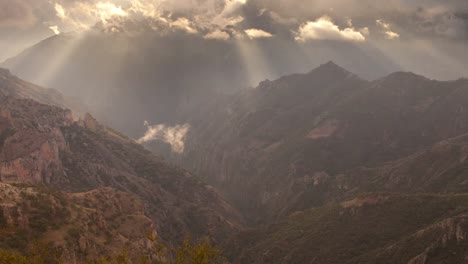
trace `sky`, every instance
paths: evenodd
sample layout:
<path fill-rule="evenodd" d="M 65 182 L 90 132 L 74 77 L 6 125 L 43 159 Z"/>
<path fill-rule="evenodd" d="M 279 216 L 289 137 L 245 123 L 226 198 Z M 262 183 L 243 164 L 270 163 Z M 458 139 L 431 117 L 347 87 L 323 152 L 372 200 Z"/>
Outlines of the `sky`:
<path fill-rule="evenodd" d="M 104 34 L 126 33 L 131 34 L 140 34 L 151 31 L 163 35 L 181 33 L 195 35 L 207 41 L 220 41 L 231 42 L 263 39 L 275 43 L 295 43 L 310 51 L 312 45 L 330 42 L 330 46 L 346 44 L 377 52 L 387 59 L 381 64 L 393 64 L 393 68 L 417 72 L 439 79 L 451 79 L 468 75 L 468 51 L 468 1 L 463 0 L 274 0 L 0 0 L 0 61 L 13 56 L 41 40 L 54 35 L 69 32 L 98 31 Z M 336 49 L 337 53 L 347 51 Z"/>
<path fill-rule="evenodd" d="M 184 151 L 180 142 L 187 130 L 185 123 L 179 123 L 179 114 L 221 93 L 231 93 L 247 87 L 254 87 L 266 78 L 272 80 L 284 75 L 306 72 L 330 60 L 365 79 L 374 80 L 396 71 L 410 71 L 433 79 L 452 80 L 468 76 L 468 0 L 177 0 L 0 0 L 0 62 L 6 60 L 0 67 L 8 67 L 21 78 L 46 87 L 56 88 L 66 95 L 75 97 L 82 102 L 101 120 L 143 142 L 151 138 L 174 142 L 172 146 L 176 151 Z M 175 124 L 169 128 L 160 124 Z"/>

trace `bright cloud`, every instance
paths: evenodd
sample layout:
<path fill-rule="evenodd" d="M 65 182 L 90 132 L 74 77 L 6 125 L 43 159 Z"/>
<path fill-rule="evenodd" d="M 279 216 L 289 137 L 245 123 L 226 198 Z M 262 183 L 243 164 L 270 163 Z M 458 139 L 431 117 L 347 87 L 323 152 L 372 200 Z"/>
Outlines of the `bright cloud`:
<path fill-rule="evenodd" d="M 231 15 L 232 13 L 236 11 L 242 6 L 246 4 L 247 0 L 226 0 L 225 3 L 225 7 L 222 13 L 222 15 L 227 16 Z"/>
<path fill-rule="evenodd" d="M 354 41 L 361 42 L 366 40 L 366 37 L 359 31 L 352 27 L 341 29 L 328 17 L 324 16 L 315 21 L 310 21 L 302 25 L 297 33 L 296 41 L 304 42 L 308 40 L 333 40 L 350 41 Z"/>
<path fill-rule="evenodd" d="M 358 30 L 362 33 L 363 36 L 368 37 L 370 36 L 370 31 L 368 27 L 365 27 Z"/>
<path fill-rule="evenodd" d="M 390 40 L 397 39 L 401 36 L 398 33 L 390 31 L 386 31 L 385 33 L 385 37 Z"/>
<path fill-rule="evenodd" d="M 221 30 L 218 29 L 209 33 L 204 36 L 205 39 L 225 40 L 229 40 L 230 39 L 230 35 L 227 33 Z"/>
<path fill-rule="evenodd" d="M 186 135 L 190 129 L 190 125 L 186 124 L 173 126 L 167 126 L 162 124 L 158 125 L 151 125 L 145 120 L 145 125 L 147 128 L 145 135 L 136 142 L 140 143 L 144 143 L 152 141 L 161 141 L 169 144 L 174 152 L 179 153 L 183 153 L 185 148 L 185 141 Z"/>
<path fill-rule="evenodd" d="M 66 19 L 67 17 L 65 11 L 65 10 L 62 5 L 58 4 L 60 3 L 55 3 L 54 9 L 55 9 L 57 17 L 58 17 L 62 19 Z"/>
<path fill-rule="evenodd" d="M 270 33 L 259 29 L 248 29 L 244 31 L 249 38 L 251 39 L 266 38 L 270 38 L 274 36 Z"/>
<path fill-rule="evenodd" d="M 127 18 L 130 20 L 146 20 L 159 23 L 159 27 L 167 27 L 176 30 L 182 30 L 192 34 L 212 32 L 225 29 L 226 27 L 238 24 L 245 19 L 237 12 L 242 6 L 246 4 L 247 0 L 208 0 L 199 2 L 184 0 L 171 1 L 165 0 L 80 0 L 75 1 L 57 0 L 52 2 L 56 15 L 61 20 L 56 22 L 63 30 L 85 30 L 91 28 L 99 22 L 104 26 L 112 26 L 120 20 L 115 18 Z M 184 17 L 174 16 L 175 13 L 180 14 L 186 14 Z M 218 38 L 222 35 L 217 32 Z M 161 29 L 156 27 L 155 30 Z"/>
<path fill-rule="evenodd" d="M 99 2 L 95 3 L 87 2 L 76 2 L 66 6 L 59 3 L 55 3 L 54 8 L 56 12 L 56 16 L 60 19 L 60 25 L 68 30 L 86 30 L 99 22 L 105 24 L 114 17 L 125 17 L 129 15 L 123 8 L 110 2 Z"/>
<path fill-rule="evenodd" d="M 122 9 L 122 7 L 116 5 L 110 2 L 98 2 L 96 5 L 96 12 L 99 17 L 100 17 L 101 21 L 105 22 L 111 18 L 114 17 L 124 17 L 128 16 L 128 13 Z"/>
<path fill-rule="evenodd" d="M 186 33 L 195 34 L 199 32 L 192 26 L 192 22 L 186 18 L 183 17 L 176 20 L 169 24 L 171 25 L 171 26 L 182 30 L 188 32 Z"/>
<path fill-rule="evenodd" d="M 390 24 L 388 23 L 386 23 L 381 20 L 376 20 L 377 25 L 378 25 L 384 29 L 385 29 L 389 30 L 390 28 Z"/>
<path fill-rule="evenodd" d="M 381 27 L 384 32 L 385 38 L 391 40 L 397 39 L 401 36 L 399 34 L 391 30 L 391 26 L 390 24 L 385 22 L 381 20 L 376 20 L 376 24 Z"/>
<path fill-rule="evenodd" d="M 59 35 L 60 33 L 58 26 L 54 25 L 56 26 L 50 26 L 49 29 L 50 29 L 55 33 L 53 34 Z"/>

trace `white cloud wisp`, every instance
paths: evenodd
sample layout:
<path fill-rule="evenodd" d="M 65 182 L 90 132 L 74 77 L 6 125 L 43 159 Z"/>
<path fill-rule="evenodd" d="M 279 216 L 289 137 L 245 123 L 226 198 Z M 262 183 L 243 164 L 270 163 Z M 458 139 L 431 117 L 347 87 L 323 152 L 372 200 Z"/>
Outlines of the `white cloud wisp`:
<path fill-rule="evenodd" d="M 173 151 L 177 153 L 183 153 L 185 148 L 185 139 L 188 132 L 190 128 L 189 124 L 178 125 L 174 126 L 168 126 L 163 124 L 155 125 L 150 125 L 146 120 L 144 124 L 147 128 L 147 130 L 143 137 L 142 137 L 136 141 L 141 144 L 152 141 L 161 141 L 166 143 L 170 145 Z"/>

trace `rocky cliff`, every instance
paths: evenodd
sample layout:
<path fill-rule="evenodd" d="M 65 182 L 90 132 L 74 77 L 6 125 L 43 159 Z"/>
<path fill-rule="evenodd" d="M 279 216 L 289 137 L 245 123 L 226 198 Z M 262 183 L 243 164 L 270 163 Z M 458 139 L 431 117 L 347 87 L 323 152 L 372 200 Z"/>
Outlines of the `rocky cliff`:
<path fill-rule="evenodd" d="M 102 125 L 89 114 L 75 121 L 70 111 L 57 106 L 42 103 L 31 94 L 26 95 L 17 91 L 13 84 L 17 79 L 6 73 L 0 86 L 0 176 L 5 188 L 13 188 L 14 192 L 18 192 L 10 184 L 45 185 L 61 192 L 71 204 L 86 204 L 88 200 L 93 205 L 83 211 L 95 211 L 93 218 L 98 226 L 90 227 L 85 224 L 77 229 L 101 228 L 105 224 L 105 210 L 115 210 L 113 217 L 126 222 L 127 227 L 112 226 L 108 228 L 109 233 L 120 229 L 118 236 L 136 236 L 131 240 L 138 244 L 139 239 L 146 239 L 142 230 L 150 226 L 167 242 L 176 244 L 188 237 L 195 239 L 207 236 L 220 243 L 226 240 L 226 237 L 242 228 L 242 221 L 239 213 L 222 198 L 214 189 L 186 171 L 170 165 L 160 158 L 155 156 L 134 141 L 109 128 Z M 81 250 L 91 250 L 92 255 L 99 255 L 103 249 L 80 231 L 79 246 Z M 137 219 L 134 227 L 141 231 L 132 234 L 131 229 L 133 218 Z M 136 199 L 127 209 L 123 207 L 129 198 Z M 73 219 L 56 216 L 60 220 L 74 222 Z M 51 228 L 46 225 L 43 229 L 45 235 Z M 13 204 L 21 204 L 23 199 L 13 201 Z M 7 207 L 4 212 L 8 216 L 12 215 Z M 22 219 L 19 223 L 36 222 Z M 123 194 L 123 200 L 117 198 Z"/>
<path fill-rule="evenodd" d="M 335 203 L 319 208 L 296 213 L 271 226 L 243 233 L 239 235 L 230 248 L 235 250 L 231 254 L 237 263 L 342 263 L 347 264 L 356 263 L 406 263 L 410 264 L 429 263 L 466 263 L 468 256 L 467 246 L 468 232 L 466 205 L 468 201 L 466 195 L 451 196 L 425 195 L 368 194 L 340 203 Z"/>
<path fill-rule="evenodd" d="M 144 205 L 136 196 L 110 188 L 104 188 L 82 193 L 64 193 L 45 187 L 38 187 L 21 184 L 15 185 L 0 183 L 0 246 L 4 251 L 9 249 L 23 251 L 27 250 L 36 241 L 46 245 L 50 245 L 59 252 L 59 258 L 66 263 L 83 263 L 101 256 L 111 255 L 125 248 L 133 255 L 142 252 L 147 249 L 148 245 L 147 235 L 155 231 L 152 220 L 145 215 Z"/>
<path fill-rule="evenodd" d="M 337 197 L 323 197 L 322 192 L 331 188 L 328 184 L 344 173 L 360 167 L 378 167 L 388 162 L 405 158 L 447 139 L 468 133 L 468 113 L 464 110 L 468 97 L 468 84 L 467 80 L 445 81 L 432 80 L 410 73 L 398 72 L 372 82 L 363 80 L 330 61 L 309 73 L 286 76 L 274 81 L 265 81 L 255 88 L 247 90 L 224 100 L 219 100 L 197 112 L 193 112 L 184 122 L 190 124 L 191 128 L 186 136 L 185 151 L 182 155 L 172 154 L 173 160 L 184 167 L 206 177 L 209 182 L 219 187 L 255 222 L 270 221 L 299 210 L 321 205 Z M 425 178 L 421 171 L 415 177 Z"/>

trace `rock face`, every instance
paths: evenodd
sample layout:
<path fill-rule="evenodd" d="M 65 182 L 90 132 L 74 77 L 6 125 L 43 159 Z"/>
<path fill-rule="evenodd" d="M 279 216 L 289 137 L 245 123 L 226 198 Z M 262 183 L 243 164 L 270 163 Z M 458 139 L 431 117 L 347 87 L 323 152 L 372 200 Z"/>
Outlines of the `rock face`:
<path fill-rule="evenodd" d="M 147 118 L 150 122 L 159 123 L 170 122 L 180 110 L 206 102 L 209 97 L 221 93 L 226 93 L 248 86 L 247 74 L 242 66 L 242 60 L 236 56 L 226 56 L 226 51 L 234 47 L 227 43 L 209 42 L 190 36 L 190 41 L 196 43 L 188 54 L 185 43 L 180 37 L 160 37 L 160 33 L 130 36 L 126 34 L 79 34 L 69 33 L 49 38 L 1 64 L 1 67 L 9 68 L 15 74 L 26 80 L 48 87 L 56 88 L 65 94 L 78 97 L 87 103 L 91 112 L 101 121 L 136 138 L 144 131 L 143 122 Z M 189 63 L 184 59 L 177 59 L 182 54 L 187 54 L 193 61 Z M 44 66 L 44 62 L 64 61 L 58 68 L 53 62 Z M 210 50 L 216 56 L 206 56 L 206 50 Z M 68 58 L 63 58 L 60 54 L 67 54 Z M 184 76 L 179 76 L 182 71 Z"/>
<path fill-rule="evenodd" d="M 9 70 L 0 68 L 0 99 L 4 100 L 3 99 L 7 97 L 13 97 L 27 99 L 32 99 L 35 101 L 45 104 L 57 106 L 67 109 L 72 109 L 75 113 L 80 114 L 84 112 L 85 106 L 76 101 L 70 98 L 64 96 L 56 90 L 52 89 L 46 89 L 25 81 L 11 74 Z"/>
<path fill-rule="evenodd" d="M 234 241 L 230 248 L 235 250 L 231 253 L 238 263 L 341 263 L 345 264 L 370 263 L 466 263 L 468 255 L 467 244 L 468 221 L 466 207 L 468 200 L 466 195 L 450 196 L 428 195 L 379 195 L 362 196 L 351 201 L 296 213 L 274 225 L 243 233 Z"/>
<path fill-rule="evenodd" d="M 46 243 L 52 243 L 54 247 L 60 248 L 62 253 L 61 258 L 65 263 L 82 263 L 89 259 L 95 258 L 99 256 L 111 255 L 125 247 L 132 254 L 145 251 L 147 242 L 146 237 L 148 233 L 154 230 L 153 221 L 145 215 L 144 206 L 138 198 L 132 195 L 109 188 L 97 189 L 89 192 L 81 193 L 66 194 L 43 187 L 14 186 L 9 184 L 0 183 L 0 228 L 11 236 L 0 236 L 0 244 L 2 249 L 13 249 L 22 250 L 31 245 L 31 241 L 37 240 Z"/>
<path fill-rule="evenodd" d="M 184 155 L 172 154 L 173 160 L 184 167 L 206 177 L 209 182 L 221 188 L 253 222 L 267 222 L 295 211 L 321 205 L 334 199 L 340 188 L 346 188 L 347 182 L 334 183 L 342 174 L 360 167 L 378 167 L 387 162 L 407 157 L 444 140 L 468 133 L 468 115 L 465 110 L 468 99 L 468 82 L 464 80 L 442 82 L 432 80 L 410 73 L 399 72 L 371 82 L 363 80 L 331 62 L 308 73 L 287 76 L 274 81 L 265 81 L 256 88 L 244 91 L 223 101 L 219 100 L 187 118 L 183 123 L 189 123 L 191 128 L 186 138 Z M 417 177 L 424 178 L 422 170 Z M 329 197 L 322 194 L 328 191 Z"/>
<path fill-rule="evenodd" d="M 46 183 L 63 170 L 59 154 L 67 148 L 65 140 L 60 130 L 61 126 L 71 125 L 74 122 L 70 111 L 63 110 L 57 107 L 43 105 L 30 99 L 17 99 L 13 97 L 9 97 L 2 100 L 0 108 L 0 117 L 1 121 L 0 134 L 2 138 L 0 152 L 0 176 L 3 181 L 18 181 L 32 183 Z"/>
<path fill-rule="evenodd" d="M 101 124 L 90 113 L 75 121 L 70 112 L 37 91 L 31 93 L 28 85 L 6 72 L 1 72 L 0 105 L 0 248 L 21 249 L 34 239 L 49 242 L 62 249 L 62 259 L 67 263 L 82 262 L 126 246 L 133 252 L 144 250 L 147 245 L 146 232 L 157 232 L 167 243 L 176 243 L 189 236 L 196 238 L 208 236 L 214 239 L 233 263 L 467 263 L 468 182 L 466 176 L 468 149 L 468 116 L 464 110 L 468 97 L 468 81 L 437 82 L 409 73 L 396 73 L 373 82 L 363 80 L 330 62 L 307 74 L 287 76 L 276 81 L 266 81 L 256 88 L 204 107 L 186 120 L 190 125 L 183 155 L 173 154 L 173 159 L 219 187 L 244 212 L 243 216 L 213 188 L 186 170 L 170 165 L 127 137 Z M 243 217 L 247 217 L 252 228 L 244 228 Z"/>
<path fill-rule="evenodd" d="M 9 77 L 14 84 L 18 79 L 7 74 L 0 85 L 0 180 L 5 183 L 41 184 L 74 194 L 66 195 L 71 203 L 84 204 L 89 200 L 95 204 L 93 210 L 99 213 L 93 217 L 99 226 L 106 226 L 106 215 L 98 215 L 110 209 L 116 214 L 133 215 L 128 217 L 126 227 L 119 228 L 119 234 L 125 237 L 138 236 L 143 232 L 132 233 L 131 219 L 138 218 L 133 228 L 146 229 L 151 224 L 164 240 L 171 243 L 177 243 L 189 236 L 195 239 L 208 236 L 219 242 L 225 241 L 226 236 L 241 229 L 241 216 L 214 189 L 200 181 L 188 172 L 168 164 L 163 160 L 153 155 L 132 140 L 98 123 L 91 115 L 87 114 L 81 119 L 74 121 L 70 111 L 56 106 L 44 104 L 32 99 L 33 95 L 23 95 L 10 85 Z M 80 251 L 98 253 L 101 249 L 85 235 L 80 233 L 77 245 Z M 139 200 L 125 208 L 126 199 L 120 200 L 116 198 L 120 192 Z M 101 197 L 100 203 L 96 203 L 97 196 Z M 81 226 L 86 230 L 92 227 Z M 8 215 L 9 209 L 3 212 Z M 140 239 L 146 239 L 144 234 Z"/>

